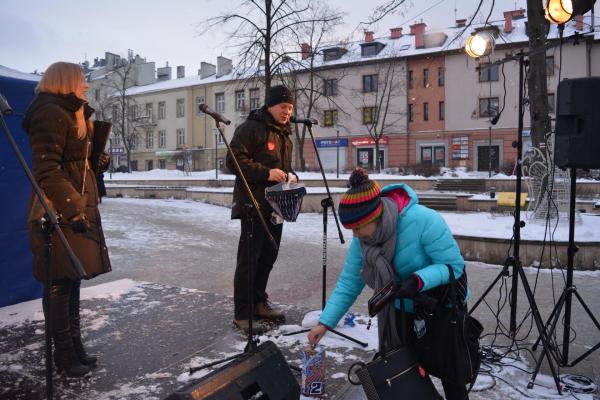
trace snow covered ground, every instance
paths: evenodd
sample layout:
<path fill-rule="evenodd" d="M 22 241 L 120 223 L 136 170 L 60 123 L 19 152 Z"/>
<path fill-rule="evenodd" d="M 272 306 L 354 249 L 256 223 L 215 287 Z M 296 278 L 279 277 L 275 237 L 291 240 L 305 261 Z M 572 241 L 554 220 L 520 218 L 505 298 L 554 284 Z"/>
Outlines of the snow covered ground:
<path fill-rule="evenodd" d="M 231 316 L 231 283 L 240 222 L 229 220 L 230 209 L 192 201 L 135 199 L 106 199 L 100 207 L 114 271 L 86 283 L 83 293 L 84 332 L 93 338 L 94 351 L 108 351 L 113 340 L 122 341 L 122 352 L 128 348 L 125 338 L 146 330 L 156 324 L 139 321 L 140 317 L 173 319 L 184 310 L 172 302 L 183 296 L 189 302 L 210 294 L 225 299 L 222 306 L 207 308 L 208 315 L 219 317 L 222 329 L 227 329 Z M 269 284 L 272 299 L 285 307 L 289 314 L 320 308 L 322 215 L 316 214 L 301 214 L 297 223 L 286 223 L 279 259 Z M 131 370 L 131 381 L 110 376 L 110 368 L 98 372 L 92 385 L 103 379 L 114 379 L 114 389 L 97 394 L 96 398 L 117 399 L 159 398 L 161 382 L 168 381 L 181 385 L 203 374 L 188 375 L 186 369 L 240 351 L 244 345 L 243 339 L 213 332 L 214 340 L 223 346 L 219 351 L 193 355 L 168 369 L 157 363 L 154 368 L 141 374 Z M 524 358 L 516 360 L 509 353 L 503 360 L 503 367 L 498 363 L 487 363 L 472 393 L 471 399 L 542 399 L 563 398 L 594 399 L 591 394 L 557 395 L 547 371 L 537 377 L 535 389 L 526 388 L 533 365 Z M 0 309 L 0 330 L 27 333 L 37 339 L 17 351 L 0 338 L 0 374 L 18 374 L 29 365 L 23 362 L 36 354 L 39 369 L 43 331 L 41 305 L 38 300 Z M 356 327 L 341 327 L 340 331 L 369 342 L 367 351 L 330 333 L 322 342 L 332 363 L 328 375 L 333 388 L 345 382 L 344 370 L 339 367 L 360 359 L 369 359 L 376 345 L 375 326 L 366 331 L 365 304 L 370 294 L 365 289 L 352 310 L 358 314 Z M 489 229 L 492 234 L 509 239 L 512 232 L 512 217 L 487 218 L 486 214 L 442 213 L 455 233 L 462 229 L 475 235 Z M 536 295 L 543 318 L 547 317 L 562 287 L 560 273 L 529 268 L 525 272 L 536 289 Z M 328 290 L 332 290 L 351 236 L 349 231 L 343 230 L 347 244 L 339 244 L 335 223 L 330 216 L 328 230 Z M 280 334 L 301 328 L 301 319 L 290 319 L 290 325 L 282 326 L 261 340 L 272 340 L 290 355 L 290 362 L 299 363 L 299 351 L 306 342 L 306 335 L 284 336 Z M 500 271 L 500 267 L 468 262 L 469 284 L 476 299 Z M 600 304 L 592 301 L 600 283 L 600 272 L 576 272 L 575 279 L 582 296 L 589 302 L 593 311 L 600 315 Z M 574 320 L 573 326 L 577 333 L 573 343 L 575 354 L 594 345 L 600 336 L 589 321 Z M 491 308 L 479 307 L 477 315 L 490 335 L 497 323 L 492 311 L 498 290 L 490 294 Z M 574 371 L 589 376 L 600 376 L 598 355 L 594 355 L 582 363 Z M 599 239 L 591 215 L 578 230 Z M 527 309 L 524 295 L 519 291 L 519 319 Z M 154 344 L 145 350 L 150 353 L 164 351 L 163 344 Z M 574 318 L 582 317 L 581 307 L 575 307 Z M 160 296 L 149 298 L 148 291 L 156 291 Z M 535 327 L 528 339 L 535 341 Z M 308 320 L 316 316 L 310 313 L 304 325 L 310 325 Z M 162 284 L 177 288 L 167 290 Z M 205 326 L 200 319 L 198 327 Z M 195 311 L 205 308 L 194 306 Z"/>

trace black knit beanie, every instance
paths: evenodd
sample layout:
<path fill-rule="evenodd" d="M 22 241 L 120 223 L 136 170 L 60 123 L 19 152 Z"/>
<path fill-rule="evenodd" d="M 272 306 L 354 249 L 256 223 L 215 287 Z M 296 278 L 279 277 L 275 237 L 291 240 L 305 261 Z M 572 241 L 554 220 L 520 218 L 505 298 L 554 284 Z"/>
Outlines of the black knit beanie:
<path fill-rule="evenodd" d="M 292 92 L 286 87 L 282 85 L 278 85 L 270 88 L 268 99 L 267 108 L 281 103 L 285 103 L 294 104 L 294 98 Z"/>

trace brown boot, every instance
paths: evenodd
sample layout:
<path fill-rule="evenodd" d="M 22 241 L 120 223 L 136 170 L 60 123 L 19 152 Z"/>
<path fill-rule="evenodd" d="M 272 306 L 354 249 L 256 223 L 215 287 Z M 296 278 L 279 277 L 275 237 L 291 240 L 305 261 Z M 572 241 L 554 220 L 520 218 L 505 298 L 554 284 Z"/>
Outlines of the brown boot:
<path fill-rule="evenodd" d="M 260 335 L 264 334 L 271 329 L 271 326 L 263 321 L 258 320 L 254 320 L 252 325 L 253 329 L 253 334 Z M 234 326 L 242 331 L 247 334 L 249 330 L 249 320 L 245 319 L 240 320 L 234 319 L 233 322 Z"/>
<path fill-rule="evenodd" d="M 267 302 L 258 302 L 255 308 L 255 316 L 262 318 L 268 319 L 280 323 L 285 323 L 285 316 L 281 310 L 275 309 Z"/>

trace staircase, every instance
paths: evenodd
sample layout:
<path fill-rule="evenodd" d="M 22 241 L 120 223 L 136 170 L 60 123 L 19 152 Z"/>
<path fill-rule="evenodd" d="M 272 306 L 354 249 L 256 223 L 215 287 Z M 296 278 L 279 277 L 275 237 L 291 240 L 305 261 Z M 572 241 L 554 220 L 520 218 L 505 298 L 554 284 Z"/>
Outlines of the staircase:
<path fill-rule="evenodd" d="M 485 179 L 438 179 L 434 185 L 433 189 L 437 191 L 467 192 L 473 193 L 476 192 L 486 192 Z"/>
<path fill-rule="evenodd" d="M 430 208 L 440 211 L 453 211 L 457 210 L 456 201 L 456 197 L 452 195 L 436 194 L 426 193 L 422 193 L 418 195 L 419 200 L 419 204 L 423 205 Z"/>

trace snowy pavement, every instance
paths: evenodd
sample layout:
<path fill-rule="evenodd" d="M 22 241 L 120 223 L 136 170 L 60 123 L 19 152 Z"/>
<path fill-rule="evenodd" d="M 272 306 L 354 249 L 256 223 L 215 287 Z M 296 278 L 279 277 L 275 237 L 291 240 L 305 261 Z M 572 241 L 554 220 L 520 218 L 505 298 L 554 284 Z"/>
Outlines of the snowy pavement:
<path fill-rule="evenodd" d="M 240 350 L 243 340 L 230 328 L 232 284 L 240 222 L 229 220 L 230 209 L 191 201 L 128 199 L 105 199 L 101 211 L 114 271 L 85 283 L 83 303 L 85 331 L 92 339 L 92 350 L 116 364 L 127 361 L 134 365 L 139 360 L 144 373 L 128 370 L 121 375 L 122 367 L 109 364 L 91 378 L 92 386 L 105 388 L 95 398 L 158 398 L 185 381 L 181 376 L 188 367 Z M 290 327 L 284 326 L 271 337 L 293 362 L 299 362 L 298 350 L 305 342 L 305 336 L 291 337 L 278 336 L 283 331 L 298 328 L 306 311 L 320 308 L 322 267 L 322 215 L 302 213 L 297 223 L 285 225 L 280 255 L 269 283 L 271 300 L 286 306 Z M 0 308 L 0 336 L 10 331 L 14 341 L 0 340 L 0 377 L 10 375 L 9 391 L 18 380 L 37 379 L 41 387 L 43 382 L 41 347 L 43 343 L 43 327 L 39 300 L 37 308 L 18 315 Z M 530 359 L 512 360 L 508 353 L 505 362 L 516 364 L 512 367 L 489 365 L 478 381 L 471 399 L 574 398 L 569 396 L 558 397 L 552 387 L 545 361 L 534 390 L 525 389 L 530 374 L 520 371 L 533 369 Z M 360 398 L 345 389 L 344 367 L 356 359 L 369 359 L 370 355 L 346 341 L 327 335 L 323 342 L 331 358 L 329 396 L 344 392 L 345 398 Z M 526 268 L 528 280 L 534 290 L 543 319 L 549 315 L 554 301 L 561 292 L 563 279 L 561 272 Z M 575 334 L 571 347 L 571 360 L 600 341 L 600 334 L 582 312 L 581 306 L 574 302 L 572 326 Z M 327 294 L 332 290 L 351 237 L 350 231 L 343 231 L 347 244 L 340 244 L 334 222 L 330 215 L 328 232 Z M 484 342 L 490 344 L 496 325 L 495 311 L 505 300 L 505 289 L 498 284 L 475 313 L 486 327 Z M 472 299 L 478 298 L 499 273 L 502 268 L 479 263 L 467 263 Z M 600 302 L 596 301 L 600 272 L 577 272 L 574 279 L 579 291 L 596 316 L 600 316 Z M 522 348 L 536 340 L 535 326 L 529 334 L 531 320 L 524 317 L 527 311 L 525 296 L 520 289 L 518 300 L 518 322 L 525 320 L 517 335 Z M 561 369 L 561 373 L 580 373 L 600 381 L 600 353 L 596 352 L 574 368 Z M 368 338 L 370 348 L 374 348 L 373 335 L 376 330 L 364 331 L 365 318 L 356 328 L 346 328 L 351 335 Z M 171 338 L 157 344 L 144 338 L 143 334 L 158 334 L 161 328 L 178 340 L 175 346 Z M 196 340 L 201 337 L 217 350 L 208 357 L 193 353 L 199 350 Z M 359 297 L 352 310 L 363 315 L 370 295 L 368 288 Z M 498 315 L 502 325 L 508 325 L 508 305 Z M 169 359 L 173 347 L 181 346 L 183 353 Z M 129 349 L 126 338 L 137 338 L 138 344 Z M 176 302 L 177 297 L 187 301 L 191 309 Z M 122 288 L 114 282 L 132 282 L 129 287 Z M 591 395 L 577 394 L 576 398 L 593 399 Z M 499 336 L 495 343 L 506 344 L 507 340 Z M 66 389 L 72 388 L 73 382 L 64 382 Z M 202 319 L 193 314 L 193 309 L 201 313 Z M 32 368 L 40 369 L 33 375 L 28 372 Z M 206 303 L 217 302 L 219 306 L 211 307 Z M 184 333 L 181 328 L 193 323 Z M 120 346 L 112 347 L 115 340 Z M 138 356 L 139 346 L 144 348 Z M 110 286 L 94 286 L 103 283 Z"/>

